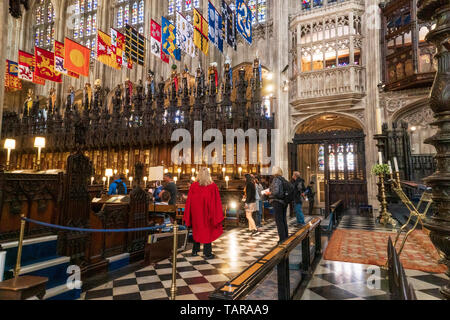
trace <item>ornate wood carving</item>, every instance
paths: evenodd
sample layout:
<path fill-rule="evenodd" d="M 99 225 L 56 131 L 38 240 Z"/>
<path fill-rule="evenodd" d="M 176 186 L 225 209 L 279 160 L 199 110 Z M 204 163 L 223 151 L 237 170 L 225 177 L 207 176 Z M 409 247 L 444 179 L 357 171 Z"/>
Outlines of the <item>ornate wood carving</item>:
<path fill-rule="evenodd" d="M 447 268 L 447 276 L 450 276 L 450 168 L 450 55 L 450 5 L 448 1 L 444 0 L 418 0 L 418 18 L 428 22 L 436 21 L 436 28 L 431 31 L 427 36 L 427 40 L 435 45 L 437 49 L 436 57 L 438 64 L 438 69 L 431 95 L 430 104 L 431 108 L 435 115 L 436 119 L 435 125 L 438 127 L 438 133 L 433 137 L 428 139 L 426 143 L 432 144 L 437 149 L 437 171 L 427 179 L 427 183 L 433 188 L 433 200 L 436 205 L 437 211 L 433 217 L 426 219 L 424 226 L 431 231 L 430 236 L 433 243 L 438 249 L 442 258 L 442 262 L 446 264 Z M 450 282 L 446 282 L 448 283 L 441 289 L 441 293 L 448 299 L 450 299 Z"/>

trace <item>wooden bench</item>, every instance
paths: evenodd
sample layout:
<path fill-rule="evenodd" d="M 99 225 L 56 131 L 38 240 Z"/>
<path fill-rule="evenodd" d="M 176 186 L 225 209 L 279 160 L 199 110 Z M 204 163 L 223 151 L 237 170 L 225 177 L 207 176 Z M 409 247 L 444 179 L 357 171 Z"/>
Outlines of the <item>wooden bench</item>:
<path fill-rule="evenodd" d="M 388 247 L 388 269 L 389 287 L 392 300 L 417 300 L 416 296 L 415 291 L 412 285 L 408 283 L 405 271 L 400 261 L 400 259 L 394 246 L 392 242 L 391 238 L 389 238 Z"/>

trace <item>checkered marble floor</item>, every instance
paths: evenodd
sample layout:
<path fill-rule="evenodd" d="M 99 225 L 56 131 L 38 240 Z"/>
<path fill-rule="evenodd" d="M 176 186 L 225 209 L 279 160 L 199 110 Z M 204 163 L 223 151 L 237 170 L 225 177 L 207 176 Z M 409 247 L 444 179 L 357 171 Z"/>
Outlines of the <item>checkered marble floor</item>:
<path fill-rule="evenodd" d="M 342 217 L 342 218 L 338 226 L 339 229 L 356 229 L 370 231 L 390 231 L 397 230 L 390 225 L 385 226 L 377 222 L 375 218 L 371 217 L 352 215 L 346 215 Z M 397 228 L 399 227 L 397 224 Z"/>
<path fill-rule="evenodd" d="M 202 256 L 192 257 L 190 249 L 178 255 L 177 266 L 177 300 L 208 300 L 209 296 L 214 290 L 233 278 L 254 262 L 276 246 L 279 239 L 275 223 L 271 222 L 262 228 L 262 232 L 253 237 L 242 228 L 228 231 L 218 240 L 213 245 L 213 251 L 216 256 L 215 260 L 205 260 Z M 81 300 L 167 300 L 170 296 L 172 269 L 171 261 L 167 259 L 155 265 L 149 266 L 128 274 L 122 275 L 94 288 L 82 293 Z M 297 220 L 293 219 L 289 221 L 289 229 L 292 234 L 298 230 L 295 226 Z"/>
<path fill-rule="evenodd" d="M 351 263 L 322 260 L 319 264 L 301 297 L 301 300 L 390 300 L 388 279 L 386 271 L 373 266 Z M 446 274 L 436 274 L 413 270 L 405 270 L 409 283 L 411 283 L 416 291 L 416 295 L 419 300 L 442 300 L 443 298 L 439 291 L 440 287 L 446 283 L 447 279 Z M 338 227 L 341 229 L 353 229 L 371 231 L 396 231 L 392 226 L 384 226 L 380 224 L 373 218 L 348 214 L 343 217 Z M 379 284 L 376 288 L 370 288 L 368 282 L 369 276 L 372 279 L 377 279 Z M 372 268 L 378 268 L 379 275 L 373 275 L 367 270 L 375 270 Z"/>
<path fill-rule="evenodd" d="M 389 291 L 389 286 L 386 271 L 379 269 L 379 274 L 374 275 L 368 271 L 368 268 L 373 268 L 373 266 L 359 264 L 339 262 L 322 260 L 316 270 L 306 289 L 303 293 L 301 300 L 390 300 Z M 406 270 L 408 282 L 412 284 L 419 300 L 443 300 L 443 296 L 440 294 L 439 290 L 446 282 L 447 277 L 443 274 L 435 274 L 412 270 Z M 368 278 L 378 280 L 379 285 L 374 285 Z"/>

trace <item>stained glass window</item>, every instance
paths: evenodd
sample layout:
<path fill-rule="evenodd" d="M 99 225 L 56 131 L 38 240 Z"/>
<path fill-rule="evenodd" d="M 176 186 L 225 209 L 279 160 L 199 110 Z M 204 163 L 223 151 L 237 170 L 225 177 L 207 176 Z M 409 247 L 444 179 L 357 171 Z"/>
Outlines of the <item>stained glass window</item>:
<path fill-rule="evenodd" d="M 347 171 L 351 172 L 355 170 L 355 163 L 354 144 L 345 144 L 345 154 L 344 151 L 344 145 L 340 144 L 338 145 L 329 145 L 329 168 L 331 172 L 336 171 L 336 159 L 337 161 L 338 169 L 341 173 L 345 170 L 345 166 L 347 166 Z M 324 145 L 320 145 L 318 152 L 318 164 L 320 172 L 325 170 L 325 149 Z M 345 157 L 347 158 L 345 161 Z"/>
<path fill-rule="evenodd" d="M 139 24 L 143 24 L 144 22 L 144 0 L 141 0 L 139 5 L 138 22 Z"/>
<path fill-rule="evenodd" d="M 132 7 L 132 25 L 136 25 L 137 23 L 138 6 L 136 2 L 135 2 Z"/>
<path fill-rule="evenodd" d="M 321 8 L 323 5 L 323 0 L 302 0 L 302 9 L 305 10 L 309 10 L 312 8 Z M 332 3 L 338 1 L 336 0 L 328 0 L 327 3 Z"/>
<path fill-rule="evenodd" d="M 252 13 L 252 24 L 254 25 L 259 23 L 263 23 L 267 21 L 267 0 L 248 0 L 247 3 Z M 230 3 L 229 5 L 232 10 L 235 11 L 235 5 L 234 3 Z"/>
<path fill-rule="evenodd" d="M 324 145 L 321 145 L 319 148 L 319 158 L 318 160 L 319 170 L 324 171 L 325 167 L 325 149 Z"/>
<path fill-rule="evenodd" d="M 75 23 L 73 31 L 73 37 L 79 44 L 84 45 L 92 50 L 91 56 L 95 56 L 95 43 L 97 35 L 97 18 L 98 0 L 72 0 L 72 5 L 75 5 Z"/>
<path fill-rule="evenodd" d="M 176 12 L 180 12 L 181 13 L 185 16 L 188 21 L 192 23 L 192 16 L 193 10 L 194 8 L 199 9 L 200 9 L 201 5 L 200 4 L 200 0 L 167 0 L 168 2 L 168 10 L 167 12 L 168 18 L 173 24 L 176 20 Z"/>
<path fill-rule="evenodd" d="M 55 17 L 55 11 L 53 6 L 50 0 L 37 0 L 34 11 L 34 23 L 35 45 L 36 46 L 52 51 L 55 35 L 54 23 Z"/>
<path fill-rule="evenodd" d="M 123 7 L 119 7 L 118 11 L 117 12 L 117 18 L 116 27 L 120 29 L 123 28 L 124 24 L 123 23 L 124 16 Z"/>
<path fill-rule="evenodd" d="M 115 17 L 116 17 L 115 26 L 119 31 L 123 31 L 123 28 L 128 24 L 132 25 L 139 33 L 144 33 L 145 15 L 145 0 L 116 0 L 115 8 L 116 12 Z"/>
<path fill-rule="evenodd" d="M 168 0 L 168 15 L 170 16 L 174 15 L 175 11 L 174 13 L 174 1 L 176 0 Z"/>

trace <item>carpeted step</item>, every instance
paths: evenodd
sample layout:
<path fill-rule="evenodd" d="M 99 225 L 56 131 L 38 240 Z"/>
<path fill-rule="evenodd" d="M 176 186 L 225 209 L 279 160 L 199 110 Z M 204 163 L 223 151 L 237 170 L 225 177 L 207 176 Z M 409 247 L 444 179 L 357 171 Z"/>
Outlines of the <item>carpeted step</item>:
<path fill-rule="evenodd" d="M 54 259 L 57 255 L 57 236 L 50 236 L 42 237 L 31 239 L 24 240 L 23 244 L 21 261 L 21 265 L 25 266 L 31 264 L 44 261 L 50 259 Z M 0 251 L 6 251 L 5 272 L 15 267 L 17 258 L 18 242 L 17 241 L 0 244 Z"/>

